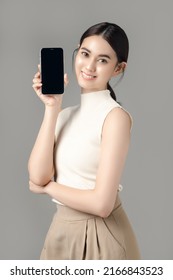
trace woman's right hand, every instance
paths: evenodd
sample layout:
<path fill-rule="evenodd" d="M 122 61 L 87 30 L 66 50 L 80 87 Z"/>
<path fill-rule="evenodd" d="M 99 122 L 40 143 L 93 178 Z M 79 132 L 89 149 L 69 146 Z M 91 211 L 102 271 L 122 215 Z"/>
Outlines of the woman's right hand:
<path fill-rule="evenodd" d="M 38 65 L 38 72 L 34 75 L 33 82 L 33 86 L 32 86 L 37 95 L 46 106 L 50 106 L 54 107 L 61 106 L 62 100 L 62 95 L 64 94 L 42 94 L 41 87 L 42 87 L 40 71 L 40 65 Z M 66 73 L 64 76 L 64 85 L 66 86 L 68 83 L 68 78 Z"/>

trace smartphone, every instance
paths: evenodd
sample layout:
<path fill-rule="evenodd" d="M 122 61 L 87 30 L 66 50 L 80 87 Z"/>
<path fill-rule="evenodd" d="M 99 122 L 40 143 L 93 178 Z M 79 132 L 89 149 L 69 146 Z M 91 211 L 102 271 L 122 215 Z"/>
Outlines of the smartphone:
<path fill-rule="evenodd" d="M 64 68 L 63 53 L 63 49 L 61 48 L 42 48 L 40 52 L 41 75 L 42 87 L 42 93 L 45 94 L 63 94 L 64 92 Z"/>

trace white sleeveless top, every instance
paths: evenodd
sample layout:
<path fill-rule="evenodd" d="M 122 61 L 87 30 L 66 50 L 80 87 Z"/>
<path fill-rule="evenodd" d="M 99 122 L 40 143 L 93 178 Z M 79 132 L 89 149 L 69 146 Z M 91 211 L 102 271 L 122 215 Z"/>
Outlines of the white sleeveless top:
<path fill-rule="evenodd" d="M 70 187 L 81 189 L 93 189 L 95 186 L 97 170 L 98 168 L 101 145 L 101 137 L 103 124 L 106 117 L 111 110 L 116 107 L 123 108 L 111 98 L 109 90 L 104 90 L 100 91 L 81 94 L 81 101 L 80 105 L 69 107 L 64 109 L 59 113 L 55 131 L 55 161 L 56 181 L 60 184 L 66 185 Z M 119 191 L 123 188 L 119 185 Z M 53 201 L 59 203 L 54 198 Z"/>

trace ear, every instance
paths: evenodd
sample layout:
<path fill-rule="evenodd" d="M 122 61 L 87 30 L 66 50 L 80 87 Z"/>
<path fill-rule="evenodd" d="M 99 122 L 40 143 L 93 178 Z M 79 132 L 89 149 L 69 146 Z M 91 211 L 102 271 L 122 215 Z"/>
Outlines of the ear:
<path fill-rule="evenodd" d="M 126 62 L 122 62 L 120 63 L 115 67 L 114 72 L 112 76 L 113 77 L 114 77 L 124 72 L 125 68 L 127 67 L 127 63 Z"/>

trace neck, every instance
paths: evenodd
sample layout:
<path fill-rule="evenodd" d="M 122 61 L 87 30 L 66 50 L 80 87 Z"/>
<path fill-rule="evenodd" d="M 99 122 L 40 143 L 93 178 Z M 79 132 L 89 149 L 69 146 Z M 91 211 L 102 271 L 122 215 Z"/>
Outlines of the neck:
<path fill-rule="evenodd" d="M 81 88 L 81 94 L 87 94 L 93 92 L 99 92 L 107 90 L 107 88 L 103 89 L 89 89 L 91 90 L 87 89 Z"/>

